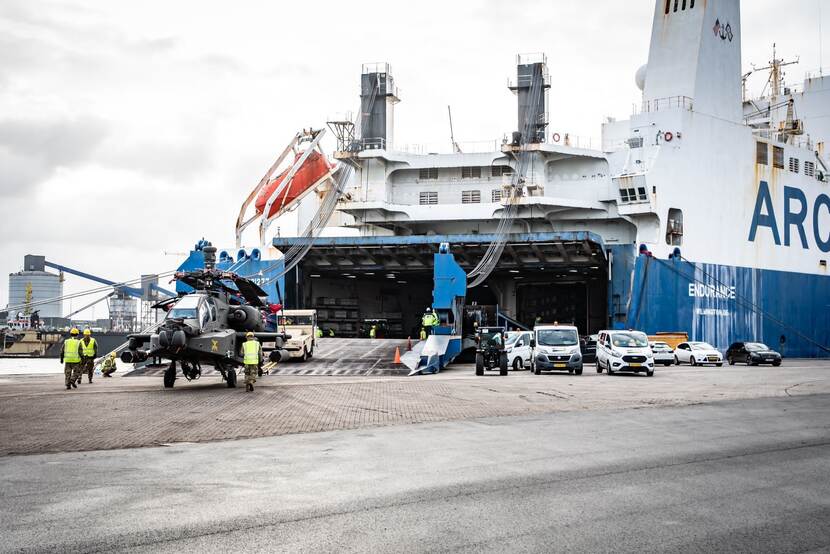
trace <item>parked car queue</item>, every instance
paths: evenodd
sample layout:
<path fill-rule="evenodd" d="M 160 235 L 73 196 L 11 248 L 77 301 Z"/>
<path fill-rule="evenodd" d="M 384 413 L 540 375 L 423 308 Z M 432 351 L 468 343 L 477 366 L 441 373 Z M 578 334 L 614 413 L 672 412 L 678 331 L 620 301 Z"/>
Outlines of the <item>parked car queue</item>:
<path fill-rule="evenodd" d="M 760 342 L 734 342 L 724 355 L 710 344 L 700 341 L 688 341 L 679 343 L 674 349 L 667 342 L 649 339 L 644 332 L 632 330 L 603 330 L 594 335 L 579 337 L 576 327 L 564 325 L 542 325 L 530 330 L 508 332 L 505 344 L 509 367 L 514 370 L 528 369 L 537 374 L 546 371 L 566 371 L 572 374 L 581 374 L 585 363 L 595 363 L 598 373 L 607 372 L 610 376 L 617 372 L 644 373 L 648 376 L 653 376 L 655 366 L 683 365 L 700 366 L 708 365 L 722 367 L 725 361 L 732 365 L 739 363 L 750 365 L 770 364 L 774 366 L 781 366 L 782 355 Z"/>

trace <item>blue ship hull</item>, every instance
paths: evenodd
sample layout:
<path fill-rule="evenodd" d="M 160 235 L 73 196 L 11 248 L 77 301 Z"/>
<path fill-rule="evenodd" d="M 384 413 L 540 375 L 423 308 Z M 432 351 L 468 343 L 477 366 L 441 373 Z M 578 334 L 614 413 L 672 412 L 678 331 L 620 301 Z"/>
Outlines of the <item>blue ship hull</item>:
<path fill-rule="evenodd" d="M 790 357 L 830 357 L 830 276 L 817 275 L 690 262 L 676 258 L 664 260 L 642 255 L 635 260 L 626 327 L 640 329 L 650 334 L 660 331 L 687 331 L 691 340 L 706 341 L 724 352 L 734 341 L 761 341 Z"/>

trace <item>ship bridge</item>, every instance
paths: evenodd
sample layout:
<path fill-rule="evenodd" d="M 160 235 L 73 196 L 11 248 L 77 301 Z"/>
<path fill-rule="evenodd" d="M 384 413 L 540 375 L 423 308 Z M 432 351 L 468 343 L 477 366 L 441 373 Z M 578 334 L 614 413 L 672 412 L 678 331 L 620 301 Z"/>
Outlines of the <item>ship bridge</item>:
<path fill-rule="evenodd" d="M 485 234 L 445 235 L 320 237 L 296 269 L 285 276 L 287 304 L 316 308 L 321 327 L 334 329 L 336 336 L 359 336 L 366 320 L 385 320 L 390 337 L 417 337 L 421 315 L 432 302 L 433 280 L 433 257 L 441 243 L 448 243 L 457 262 L 467 271 L 474 268 L 496 236 Z M 521 323 L 531 327 L 538 317 L 545 322 L 575 322 L 579 328 L 594 332 L 607 324 L 609 311 L 608 292 L 611 267 L 609 256 L 614 247 L 606 247 L 600 235 L 590 232 L 544 232 L 511 234 L 497 267 L 483 285 L 467 290 L 466 304 L 495 305 Z M 285 251 L 293 244 L 293 238 L 274 238 L 275 248 Z"/>

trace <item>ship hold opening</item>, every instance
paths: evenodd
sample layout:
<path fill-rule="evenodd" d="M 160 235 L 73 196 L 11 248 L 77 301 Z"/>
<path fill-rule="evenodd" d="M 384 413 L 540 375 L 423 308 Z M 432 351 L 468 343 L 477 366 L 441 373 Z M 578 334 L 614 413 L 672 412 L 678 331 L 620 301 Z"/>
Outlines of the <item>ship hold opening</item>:
<path fill-rule="evenodd" d="M 375 324 L 377 338 L 418 338 L 422 313 L 432 304 L 434 283 L 434 256 L 442 242 L 447 242 L 456 262 L 466 271 L 472 269 L 487 249 L 492 236 L 469 235 L 354 237 L 320 238 L 295 270 L 286 275 L 286 306 L 317 309 L 319 324 L 327 335 L 329 330 L 342 337 L 368 337 L 371 326 Z M 478 312 L 492 315 L 487 325 L 506 324 L 510 329 L 519 325 L 531 328 L 537 323 L 573 323 L 584 334 L 594 333 L 608 325 L 608 265 L 601 239 L 592 233 L 550 233 L 514 234 L 506 245 L 495 270 L 482 285 L 466 290 L 465 304 L 469 307 L 488 307 Z M 277 238 L 273 244 L 282 251 L 290 247 L 290 238 Z M 496 313 L 509 318 L 496 320 Z M 464 321 L 465 333 L 471 327 Z"/>

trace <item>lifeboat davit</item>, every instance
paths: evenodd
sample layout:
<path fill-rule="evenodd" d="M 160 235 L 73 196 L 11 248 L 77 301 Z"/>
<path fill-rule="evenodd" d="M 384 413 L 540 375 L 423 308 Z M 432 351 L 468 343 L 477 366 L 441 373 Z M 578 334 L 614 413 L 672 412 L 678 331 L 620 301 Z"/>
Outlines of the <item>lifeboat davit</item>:
<path fill-rule="evenodd" d="M 315 149 L 309 155 L 303 164 L 296 172 L 291 182 L 280 193 L 273 202 L 266 217 L 270 219 L 281 211 L 288 208 L 310 188 L 334 168 L 322 153 Z M 255 209 L 258 214 L 263 214 L 266 204 L 273 193 L 280 185 L 290 171 L 290 167 L 281 173 L 260 190 L 255 202 Z M 298 153 L 294 160 L 295 164 L 303 153 Z"/>

